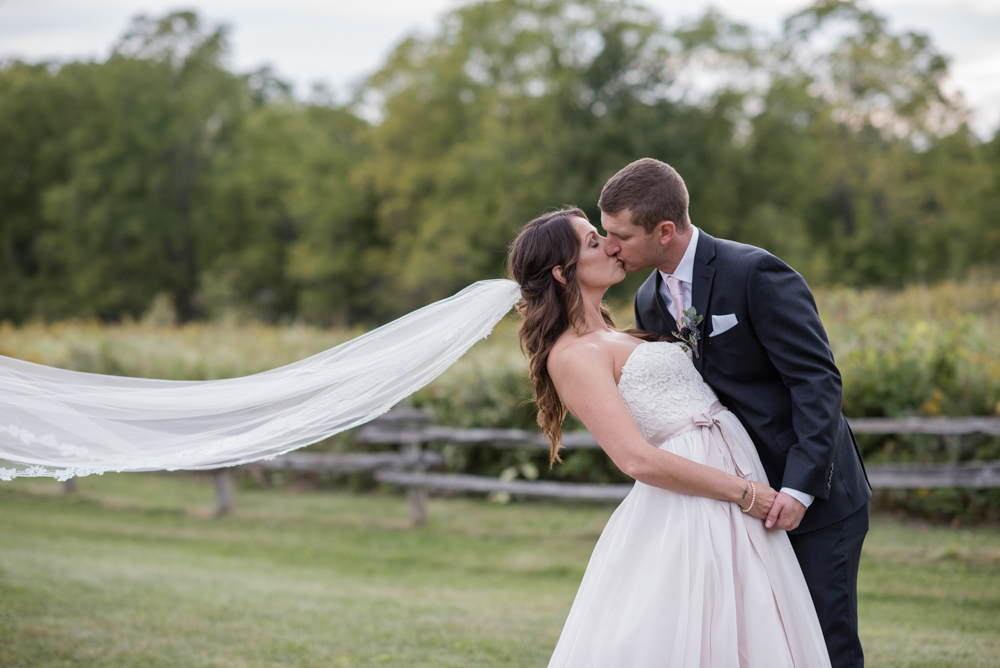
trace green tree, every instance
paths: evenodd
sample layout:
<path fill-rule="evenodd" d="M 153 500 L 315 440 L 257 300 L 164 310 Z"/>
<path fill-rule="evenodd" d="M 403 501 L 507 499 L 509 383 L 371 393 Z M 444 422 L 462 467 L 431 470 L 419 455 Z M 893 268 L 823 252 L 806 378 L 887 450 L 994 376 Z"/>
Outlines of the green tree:
<path fill-rule="evenodd" d="M 315 322 L 344 324 L 371 319 L 367 288 L 381 274 L 383 265 L 372 219 L 373 204 L 369 195 L 351 181 L 351 172 L 367 153 L 367 124 L 342 109 L 315 105 L 298 105 L 288 98 L 250 112 L 235 132 L 231 144 L 217 151 L 208 174 L 213 190 L 197 218 L 213 230 L 205 252 L 210 258 L 201 277 L 200 301 L 212 314 L 229 308 L 269 319 L 299 314 Z"/>
<path fill-rule="evenodd" d="M 384 286 L 375 297 L 382 312 L 396 312 L 447 294 L 474 279 L 501 274 L 506 246 L 525 222 L 546 209 L 568 203 L 579 203 L 593 214 L 600 185 L 648 138 L 642 132 L 661 119 L 649 112 L 664 96 L 662 29 L 654 14 L 635 5 L 594 0 L 536 3 L 523 0 L 495 0 L 461 8 L 445 17 L 438 36 L 406 39 L 362 91 L 361 100 L 377 103 L 384 117 L 373 129 L 374 155 L 358 172 L 378 198 L 377 225 L 389 244 Z"/>
<path fill-rule="evenodd" d="M 964 124 L 964 109 L 941 90 L 948 63 L 923 34 L 889 32 L 885 20 L 854 2 L 823 0 L 789 18 L 782 37 L 769 47 L 741 53 L 753 75 L 717 93 L 717 100 L 727 93 L 743 102 L 730 108 L 737 112 L 736 130 L 744 125 L 743 147 L 733 164 L 740 170 L 737 193 L 706 224 L 720 234 L 768 248 L 798 267 L 813 283 L 893 284 L 963 275 L 970 261 L 983 261 L 983 255 L 972 251 L 987 234 L 982 216 L 973 204 L 981 201 L 989 179 L 979 144 Z"/>
<path fill-rule="evenodd" d="M 75 125 L 62 139 L 70 146 L 69 174 L 63 182 L 50 185 L 42 202 L 47 227 L 39 242 L 40 260 L 59 288 L 46 295 L 43 310 L 50 316 L 91 313 L 107 319 L 144 312 L 154 294 L 163 291 L 171 296 L 181 321 L 197 316 L 195 297 L 200 267 L 199 240 L 206 230 L 198 228 L 194 213 L 205 185 L 201 177 L 207 155 L 213 145 L 223 140 L 247 104 L 244 81 L 221 67 L 225 36 L 223 28 L 203 29 L 194 13 L 180 11 L 160 19 L 137 18 L 106 63 L 75 63 L 63 67 L 56 77 L 70 87 Z"/>
<path fill-rule="evenodd" d="M 507 245 L 522 225 L 542 212 L 568 203 L 582 206 L 597 223 L 596 201 L 605 180 L 631 160 L 651 155 L 677 167 L 689 185 L 693 221 L 712 234 L 762 246 L 790 262 L 813 283 L 894 284 L 964 276 L 973 266 L 996 267 L 1000 253 L 1000 151 L 997 138 L 984 144 L 967 129 L 963 107 L 942 92 L 948 63 L 923 34 L 891 31 L 883 18 L 856 1 L 821 0 L 791 16 L 778 37 L 759 34 L 714 12 L 669 30 L 652 11 L 626 0 L 486 0 L 448 12 L 434 35 L 404 39 L 348 107 L 298 102 L 271 71 L 237 74 L 224 68 L 225 30 L 203 25 L 191 11 L 135 20 L 108 61 L 0 67 L 0 318 L 95 316 L 110 319 L 145 312 L 155 295 L 168 294 L 181 321 L 231 310 L 272 321 L 301 316 L 320 323 L 377 323 L 455 291 L 474 280 L 502 275 Z M 627 300 L 644 276 L 632 276 L 614 289 L 613 296 Z"/>
<path fill-rule="evenodd" d="M 49 184 L 67 179 L 70 150 L 64 139 L 74 120 L 72 98 L 49 66 L 13 62 L 0 66 L 0 318 L 21 321 L 35 314 L 39 303 L 52 288 L 43 282 L 38 253 L 39 235 L 45 224 L 41 209 L 42 196 Z"/>

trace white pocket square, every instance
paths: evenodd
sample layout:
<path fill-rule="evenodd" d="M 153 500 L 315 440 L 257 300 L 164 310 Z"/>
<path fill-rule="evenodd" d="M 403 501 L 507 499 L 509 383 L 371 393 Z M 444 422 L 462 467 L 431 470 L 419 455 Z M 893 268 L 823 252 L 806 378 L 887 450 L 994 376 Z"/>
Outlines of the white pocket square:
<path fill-rule="evenodd" d="M 738 324 L 737 317 L 733 314 L 728 314 L 724 315 L 712 315 L 712 332 L 710 333 L 710 337 L 716 336 L 730 329 Z"/>

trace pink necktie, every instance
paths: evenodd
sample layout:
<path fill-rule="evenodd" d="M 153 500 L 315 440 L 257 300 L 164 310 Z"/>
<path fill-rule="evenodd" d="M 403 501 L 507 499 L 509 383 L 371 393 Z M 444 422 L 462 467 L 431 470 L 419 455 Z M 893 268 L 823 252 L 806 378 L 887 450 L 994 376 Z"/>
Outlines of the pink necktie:
<path fill-rule="evenodd" d="M 680 281 L 672 276 L 668 276 L 666 279 L 666 283 L 673 300 L 675 308 L 675 319 L 680 325 L 680 321 L 684 316 L 682 292 Z"/>

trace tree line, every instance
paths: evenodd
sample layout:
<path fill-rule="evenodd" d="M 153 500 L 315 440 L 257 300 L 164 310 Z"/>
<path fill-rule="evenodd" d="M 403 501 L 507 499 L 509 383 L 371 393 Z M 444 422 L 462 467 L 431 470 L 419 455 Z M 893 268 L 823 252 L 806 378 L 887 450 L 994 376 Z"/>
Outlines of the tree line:
<path fill-rule="evenodd" d="M 650 155 L 674 165 L 688 182 L 693 222 L 714 235 L 763 246 L 791 263 L 813 284 L 896 285 L 961 277 L 977 267 L 995 271 L 1000 257 L 1000 134 L 983 141 L 970 131 L 962 103 L 944 92 L 948 63 L 924 34 L 891 31 L 883 18 L 857 2 L 822 0 L 789 17 L 780 35 L 763 35 L 711 11 L 692 23 L 669 27 L 643 5 L 609 0 L 486 0 L 450 11 L 432 34 L 403 39 L 378 71 L 359 84 L 348 103 L 298 100 L 270 69 L 238 74 L 226 66 L 226 28 L 205 24 L 193 11 L 135 18 L 106 61 L 30 64 L 11 60 L 0 64 L 0 320 L 140 317 L 157 297 L 169 300 L 180 322 L 233 313 L 275 321 L 298 318 L 321 324 L 377 323 L 451 293 L 474 280 L 501 276 L 507 244 L 526 221 L 555 206 L 578 204 L 597 222 L 596 199 L 605 180 L 631 160 Z M 643 277 L 637 275 L 617 288 L 624 299 Z"/>

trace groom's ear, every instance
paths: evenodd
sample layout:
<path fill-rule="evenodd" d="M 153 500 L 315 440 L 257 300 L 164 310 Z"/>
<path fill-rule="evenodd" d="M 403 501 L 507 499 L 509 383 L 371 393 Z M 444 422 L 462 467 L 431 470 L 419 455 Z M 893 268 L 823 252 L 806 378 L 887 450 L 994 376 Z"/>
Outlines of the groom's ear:
<path fill-rule="evenodd" d="M 670 243 L 676 234 L 676 227 L 674 223 L 668 220 L 669 221 L 663 221 L 658 224 L 654 231 L 661 246 L 665 246 Z"/>
<path fill-rule="evenodd" d="M 565 285 L 566 281 L 563 270 L 563 266 L 557 266 L 552 268 L 552 273 L 553 277 L 559 282 Z"/>

